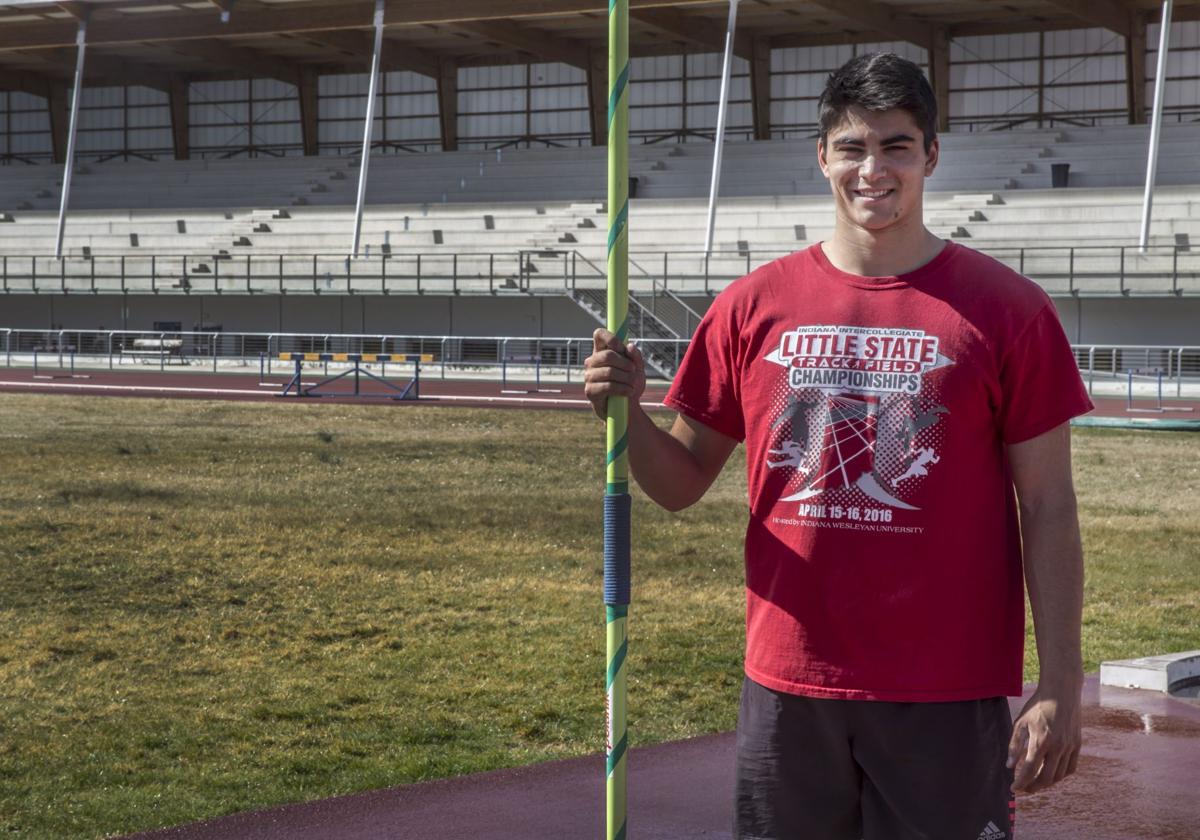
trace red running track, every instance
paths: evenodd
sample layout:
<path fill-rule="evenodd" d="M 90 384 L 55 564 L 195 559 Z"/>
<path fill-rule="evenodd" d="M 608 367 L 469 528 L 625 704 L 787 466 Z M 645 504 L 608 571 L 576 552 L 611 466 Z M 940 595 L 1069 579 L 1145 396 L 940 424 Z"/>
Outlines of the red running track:
<path fill-rule="evenodd" d="M 604 836 L 604 757 L 595 756 L 480 774 L 250 812 L 134 836 L 127 840 L 380 840 L 398 838 L 405 840 L 581 840 Z M 1076 774 L 1051 790 L 1018 797 L 1016 837 L 1020 840 L 1193 840 L 1200 836 L 1200 703 L 1148 692 L 1101 687 L 1093 675 L 1084 688 L 1084 746 Z M 723 734 L 632 750 L 629 759 L 629 836 L 641 840 L 688 840 L 731 837 L 734 735 Z M 1030 692 L 1009 702 L 1015 715 Z"/>
<path fill-rule="evenodd" d="M 275 374 L 268 378 L 269 387 L 259 384 L 258 375 L 177 371 L 81 371 L 75 378 L 65 371 L 43 368 L 39 377 L 29 369 L 0 369 L 0 392 L 8 392 L 224 400 L 249 400 L 304 403 L 346 403 L 392 405 L 432 405 L 588 409 L 581 383 L 542 383 L 542 393 L 535 393 L 533 382 L 508 382 L 507 391 L 495 380 L 442 380 L 423 372 L 420 383 L 420 400 L 394 400 L 395 392 L 365 377 L 360 379 L 360 389 L 364 396 L 282 397 L 280 393 L 291 376 Z M 642 402 L 648 407 L 660 407 L 666 386 L 656 385 L 648 388 Z M 345 377 L 324 390 L 344 392 L 353 390 L 353 379 Z M 305 371 L 303 382 L 306 387 L 317 383 L 325 377 L 318 371 Z M 403 386 L 407 378 L 389 378 L 390 382 Z"/>

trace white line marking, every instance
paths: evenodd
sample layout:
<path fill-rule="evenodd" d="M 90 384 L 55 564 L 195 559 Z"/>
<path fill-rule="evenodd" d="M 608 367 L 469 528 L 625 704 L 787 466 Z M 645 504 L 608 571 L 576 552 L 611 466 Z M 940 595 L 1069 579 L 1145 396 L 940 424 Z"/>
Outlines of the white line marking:
<path fill-rule="evenodd" d="M 589 401 L 582 399 L 519 397 L 500 397 L 457 395 L 429 395 L 421 398 L 421 401 L 444 401 L 497 402 L 523 403 L 532 405 L 547 404 L 555 404 L 579 406 L 590 406 Z M 667 408 L 662 402 L 641 402 L 640 405 L 645 408 Z"/>
<path fill-rule="evenodd" d="M 263 396 L 264 392 L 255 390 L 154 386 L 109 385 L 94 383 L 85 384 L 71 383 L 11 381 L 0 381 L 0 387 L 22 387 L 55 388 L 82 390 L 98 390 L 124 392 L 181 393 L 214 394 L 232 394 Z"/>

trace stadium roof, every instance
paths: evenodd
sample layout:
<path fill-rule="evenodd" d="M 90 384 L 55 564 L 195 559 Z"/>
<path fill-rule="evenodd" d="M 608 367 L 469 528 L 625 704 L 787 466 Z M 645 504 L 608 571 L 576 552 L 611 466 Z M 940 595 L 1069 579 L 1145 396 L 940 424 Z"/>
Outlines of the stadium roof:
<path fill-rule="evenodd" d="M 373 0 L 90 0 L 86 2 L 45 2 L 41 0 L 0 0 L 0 89 L 44 90 L 48 83 L 60 84 L 72 76 L 77 16 L 88 16 L 88 84 L 141 84 L 166 89 L 172 79 L 209 79 L 254 76 L 295 81 L 302 72 L 362 72 L 370 61 Z M 1160 17 L 1156 0 L 741 0 L 736 52 L 749 59 L 757 46 L 801 46 L 880 41 L 909 41 L 922 46 L 960 36 L 1099 27 L 1129 36 Z M 561 62 L 581 67 L 603 59 L 608 0 L 388 0 L 384 70 L 409 70 L 436 77 L 440 68 L 536 61 Z M 728 0 L 631 0 L 632 52 L 638 56 L 722 49 Z M 1200 0 L 1176 0 L 1175 20 L 1200 19 Z"/>

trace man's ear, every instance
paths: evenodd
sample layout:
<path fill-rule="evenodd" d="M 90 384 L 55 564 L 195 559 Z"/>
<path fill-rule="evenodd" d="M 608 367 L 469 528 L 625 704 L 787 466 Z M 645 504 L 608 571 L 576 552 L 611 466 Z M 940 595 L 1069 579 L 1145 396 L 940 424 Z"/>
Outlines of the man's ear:
<path fill-rule="evenodd" d="M 819 166 L 823 175 L 827 180 L 829 178 L 828 163 L 826 157 L 826 147 L 824 142 L 822 139 L 818 139 L 817 146 L 817 154 Z"/>
<path fill-rule="evenodd" d="M 939 138 L 935 137 L 932 142 L 928 153 L 925 168 L 925 176 L 930 177 L 933 173 L 938 163 L 940 150 Z"/>

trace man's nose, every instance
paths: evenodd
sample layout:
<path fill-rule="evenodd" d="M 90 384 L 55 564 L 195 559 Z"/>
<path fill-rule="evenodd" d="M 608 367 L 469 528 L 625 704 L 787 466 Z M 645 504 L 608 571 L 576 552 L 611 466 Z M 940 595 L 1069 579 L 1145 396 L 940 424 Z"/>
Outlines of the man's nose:
<path fill-rule="evenodd" d="M 874 155 L 867 155 L 861 160 L 859 168 L 859 173 L 861 177 L 868 178 L 875 176 L 881 173 L 882 167 L 880 163 Z"/>

